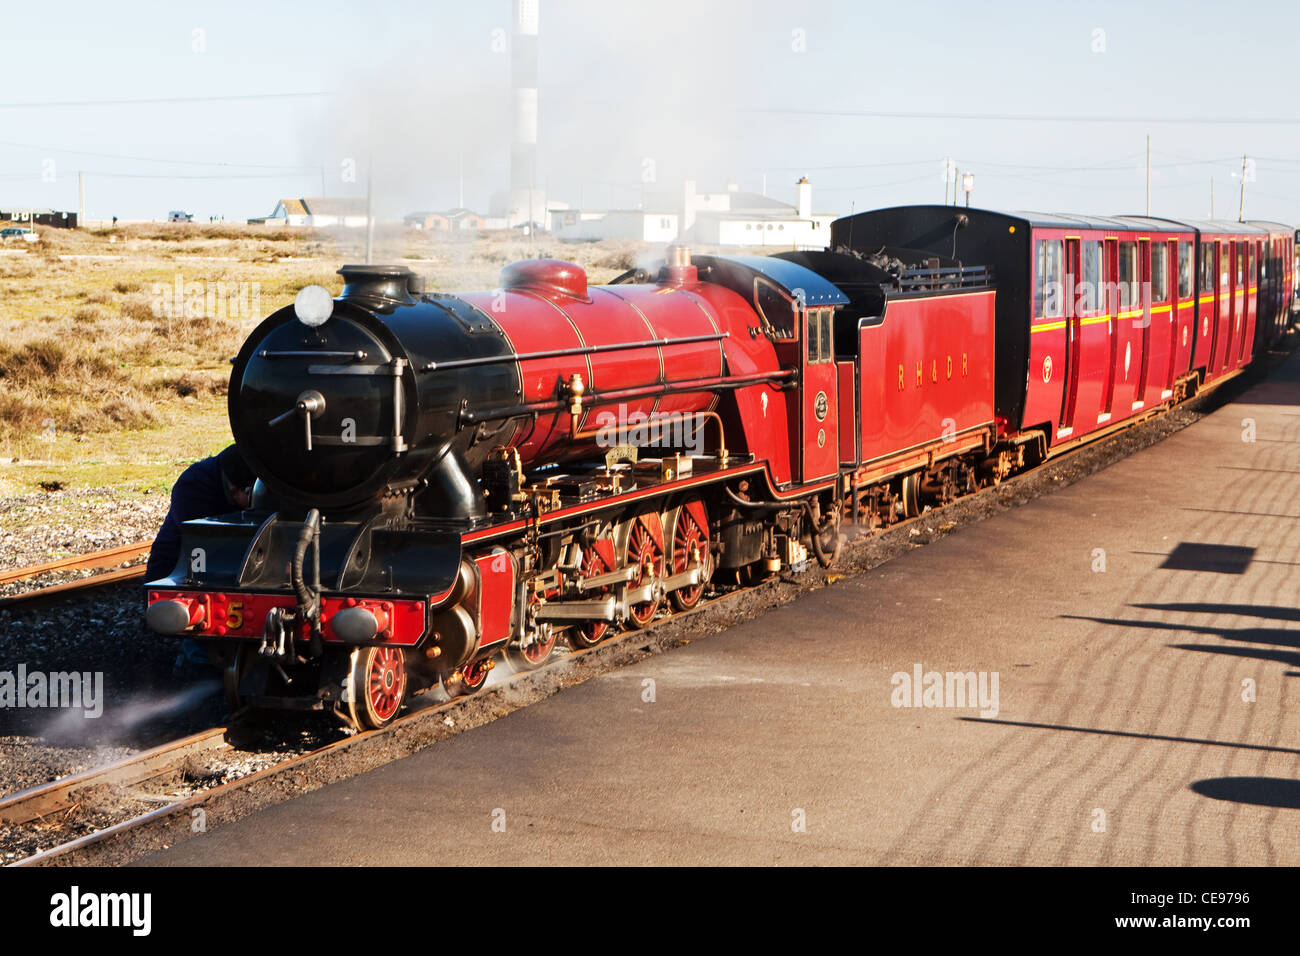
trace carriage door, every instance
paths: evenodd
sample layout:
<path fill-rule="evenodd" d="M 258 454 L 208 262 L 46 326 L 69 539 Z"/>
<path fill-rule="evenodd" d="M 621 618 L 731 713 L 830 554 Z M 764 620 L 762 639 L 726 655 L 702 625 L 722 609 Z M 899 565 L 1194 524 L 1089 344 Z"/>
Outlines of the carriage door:
<path fill-rule="evenodd" d="M 1081 272 L 1080 239 L 1066 237 L 1065 254 L 1066 289 L 1064 294 L 1065 310 L 1065 340 L 1064 357 L 1065 361 L 1060 429 L 1070 429 L 1073 425 L 1078 386 L 1079 335 L 1081 313 L 1095 307 L 1095 285 L 1089 292 L 1089 283 L 1096 281 L 1090 278 L 1086 269 Z M 1099 251 L 1097 258 L 1097 269 L 1101 268 Z M 1099 243 L 1089 243 L 1090 247 L 1095 246 L 1099 247 Z M 1077 294 L 1082 287 L 1083 295 Z"/>
<path fill-rule="evenodd" d="M 1157 290 L 1153 284 L 1152 273 L 1152 244 L 1150 239 L 1143 238 L 1138 240 L 1138 267 L 1141 281 L 1138 287 L 1140 299 L 1134 303 L 1141 310 L 1138 320 L 1141 324 L 1141 354 L 1139 358 L 1138 380 L 1133 400 L 1132 408 L 1139 408 L 1144 404 L 1150 361 L 1150 352 L 1153 300 Z"/>
<path fill-rule="evenodd" d="M 833 307 L 812 307 L 805 309 L 805 346 L 801 351 L 803 358 L 801 373 L 802 394 L 801 429 L 801 480 L 805 483 L 837 474 L 839 461 L 837 398 L 837 379 L 832 337 Z"/>
<path fill-rule="evenodd" d="M 1259 241 L 1252 242 L 1248 240 L 1244 245 L 1246 252 L 1246 267 L 1244 285 L 1244 315 L 1238 353 L 1238 365 L 1244 361 L 1248 337 L 1252 337 L 1258 326 L 1259 279 L 1257 274 L 1259 259 Z"/>
<path fill-rule="evenodd" d="M 1108 421 L 1111 417 L 1114 392 L 1117 344 L 1121 326 L 1120 316 L 1124 309 L 1125 300 L 1130 297 L 1131 289 L 1120 294 L 1119 289 L 1132 279 L 1120 275 L 1121 252 L 1117 238 L 1107 237 L 1105 241 L 1105 250 L 1107 274 L 1110 278 L 1107 288 L 1117 290 L 1114 294 L 1108 295 L 1107 314 L 1107 341 L 1101 355 L 1106 363 L 1104 373 L 1105 386 L 1102 396 L 1101 412 L 1096 423 Z"/>
<path fill-rule="evenodd" d="M 1161 399 L 1170 398 L 1178 370 L 1179 342 L 1179 331 L 1181 324 L 1180 305 L 1188 294 L 1189 288 L 1190 276 L 1185 274 L 1185 270 L 1190 270 L 1190 263 L 1185 260 L 1184 244 L 1177 240 L 1169 240 L 1167 244 L 1167 255 L 1170 266 L 1170 274 L 1168 278 L 1169 297 L 1169 316 L 1168 373 L 1162 389 Z M 1190 253 L 1189 247 L 1185 252 Z"/>
<path fill-rule="evenodd" d="M 1241 259 L 1240 243 L 1228 242 L 1223 249 L 1220 265 L 1223 274 L 1222 285 L 1227 297 L 1226 317 L 1226 334 L 1222 352 L 1222 369 L 1227 370 L 1231 365 L 1231 355 L 1240 314 L 1237 302 L 1237 295 L 1240 285 Z"/>
<path fill-rule="evenodd" d="M 1201 335 L 1209 331 L 1209 352 L 1205 356 L 1205 378 L 1213 378 L 1217 370 L 1214 364 L 1218 361 L 1219 339 L 1223 338 L 1219 332 L 1219 301 L 1223 296 L 1223 291 L 1219 285 L 1219 258 L 1223 253 L 1222 245 L 1216 238 L 1201 242 L 1201 269 L 1204 273 L 1204 285 L 1201 291 L 1201 301 L 1196 307 L 1201 323 Z M 1207 297 L 1210 302 L 1203 302 Z M 1195 357 L 1200 360 L 1200 354 Z"/>

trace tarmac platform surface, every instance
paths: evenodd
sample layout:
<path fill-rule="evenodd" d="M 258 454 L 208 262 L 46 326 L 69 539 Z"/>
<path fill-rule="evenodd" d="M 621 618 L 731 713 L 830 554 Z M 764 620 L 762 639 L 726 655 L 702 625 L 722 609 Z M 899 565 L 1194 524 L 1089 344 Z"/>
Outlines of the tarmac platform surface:
<path fill-rule="evenodd" d="M 916 549 L 866 575 L 846 578 L 748 623 L 604 675 L 389 765 L 259 812 L 144 859 L 150 865 L 581 864 L 1300 864 L 1300 612 L 1300 353 L 1294 353 L 1266 380 L 1203 420 L 1077 483 Z M 945 706 L 902 706 L 903 683 L 919 670 L 953 686 Z M 997 675 L 997 708 L 960 701 L 948 673 L 974 672 L 989 698 Z"/>

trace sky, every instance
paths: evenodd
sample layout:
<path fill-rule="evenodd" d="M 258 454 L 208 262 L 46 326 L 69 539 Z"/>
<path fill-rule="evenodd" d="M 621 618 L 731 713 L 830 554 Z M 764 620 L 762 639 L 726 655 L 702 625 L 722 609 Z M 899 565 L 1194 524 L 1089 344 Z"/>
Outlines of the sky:
<path fill-rule="evenodd" d="M 974 176 L 973 206 L 1129 215 L 1146 211 L 1146 136 L 1151 138 L 1151 212 L 1161 217 L 1209 216 L 1212 181 L 1216 215 L 1237 218 L 1244 155 L 1248 156 L 1245 216 L 1300 224 L 1300 4 L 1277 0 L 1250 3 L 968 2 L 909 4 L 825 0 L 800 3 L 732 0 L 541 0 L 539 181 L 550 199 L 597 208 L 632 208 L 693 178 L 701 191 L 719 191 L 728 182 L 790 202 L 801 174 L 812 180 L 815 211 L 838 214 L 893 205 L 944 200 L 946 160 Z M 490 195 L 508 185 L 510 134 L 510 0 L 316 0 L 192 2 L 0 0 L 0 40 L 6 53 L 0 91 L 0 206 L 78 207 L 78 173 L 84 173 L 88 218 L 163 219 L 172 208 L 231 220 L 269 214 L 280 197 L 365 194 L 367 171 L 373 171 L 377 211 L 390 217 L 459 203 L 487 212 Z"/>

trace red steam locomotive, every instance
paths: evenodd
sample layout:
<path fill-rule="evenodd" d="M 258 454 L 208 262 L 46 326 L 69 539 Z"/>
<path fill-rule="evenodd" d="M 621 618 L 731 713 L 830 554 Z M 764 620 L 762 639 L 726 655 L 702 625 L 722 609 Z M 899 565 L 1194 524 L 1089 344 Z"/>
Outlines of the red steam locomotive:
<path fill-rule="evenodd" d="M 346 266 L 341 297 L 311 287 L 255 329 L 234 361 L 228 401 L 233 435 L 259 480 L 250 510 L 186 523 L 181 559 L 169 577 L 148 583 L 148 623 L 156 632 L 205 639 L 222 655 L 232 705 L 330 710 L 359 728 L 384 726 L 410 695 L 440 684 L 452 696 L 481 690 L 498 655 L 523 670 L 544 664 L 562 640 L 575 649 L 593 646 L 619 627 L 645 627 L 666 603 L 689 609 L 715 581 L 741 583 L 838 555 L 842 517 L 874 527 L 918 514 L 1236 375 L 1286 331 L 1294 290 L 1293 235 L 1281 225 L 1012 215 L 937 206 L 887 209 L 838 220 L 829 251 L 756 258 L 694 255 L 673 246 L 657 275 L 636 270 L 598 288 L 572 263 L 532 259 L 505 268 L 499 290 L 459 295 L 428 293 L 406 267 Z"/>

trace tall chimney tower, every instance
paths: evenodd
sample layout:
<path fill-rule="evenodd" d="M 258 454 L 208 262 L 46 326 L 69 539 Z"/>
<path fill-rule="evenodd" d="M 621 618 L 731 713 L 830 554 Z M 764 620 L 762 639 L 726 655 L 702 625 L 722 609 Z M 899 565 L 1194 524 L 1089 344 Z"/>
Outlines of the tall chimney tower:
<path fill-rule="evenodd" d="M 801 177 L 796 186 L 796 197 L 797 215 L 800 220 L 810 220 L 812 216 L 812 206 L 811 185 L 806 177 Z"/>
<path fill-rule="evenodd" d="M 538 60 L 539 0 L 513 0 L 513 29 L 511 51 L 511 80 L 514 120 L 511 160 L 511 183 L 508 217 L 513 225 L 523 222 L 545 220 L 545 200 L 538 188 L 536 163 L 538 120 Z"/>

